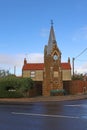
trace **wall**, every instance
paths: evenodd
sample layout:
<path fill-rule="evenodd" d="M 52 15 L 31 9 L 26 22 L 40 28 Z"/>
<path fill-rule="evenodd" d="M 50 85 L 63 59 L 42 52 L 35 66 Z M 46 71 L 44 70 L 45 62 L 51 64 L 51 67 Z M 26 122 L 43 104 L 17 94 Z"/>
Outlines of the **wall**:
<path fill-rule="evenodd" d="M 71 70 L 62 70 L 62 77 L 63 81 L 70 80 L 71 80 Z"/>
<path fill-rule="evenodd" d="M 71 80 L 73 81 L 64 81 L 63 83 L 63 87 L 67 92 L 69 94 L 77 94 L 86 93 L 87 91 L 87 81 L 75 80 Z"/>
<path fill-rule="evenodd" d="M 35 70 L 35 77 L 31 77 L 31 73 L 30 75 L 31 71 L 29 70 L 25 70 L 22 72 L 22 76 L 25 77 L 30 77 L 35 81 L 43 81 L 43 70 Z M 71 80 L 71 70 L 62 70 L 62 75 L 63 81 L 70 80 Z"/>
<path fill-rule="evenodd" d="M 87 93 L 87 81 L 75 80 L 71 81 L 63 81 L 63 87 L 67 92 L 67 94 L 80 94 Z M 39 96 L 42 95 L 42 82 L 35 82 L 35 85 L 33 89 L 29 90 L 29 96 L 31 97 L 35 96 Z"/>
<path fill-rule="evenodd" d="M 23 71 L 22 75 L 24 76 L 22 77 L 30 77 L 35 81 L 43 81 L 43 70 L 31 70 L 33 71 L 25 70 L 27 71 Z M 31 72 L 35 72 L 35 77 L 33 74 L 31 77 Z"/>

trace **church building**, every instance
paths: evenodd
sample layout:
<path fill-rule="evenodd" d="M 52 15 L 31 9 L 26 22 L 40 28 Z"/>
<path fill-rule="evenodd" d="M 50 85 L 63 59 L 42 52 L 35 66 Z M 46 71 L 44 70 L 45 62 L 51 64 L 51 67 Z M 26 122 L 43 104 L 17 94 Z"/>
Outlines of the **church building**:
<path fill-rule="evenodd" d="M 57 43 L 54 30 L 53 24 L 51 23 L 50 33 L 49 36 L 48 43 L 49 44 L 45 45 L 44 50 L 44 63 L 27 63 L 26 57 L 24 60 L 24 64 L 22 70 L 22 76 L 24 77 L 28 77 L 32 78 L 34 82 L 39 84 L 42 90 L 42 95 L 45 96 L 50 96 L 52 91 L 56 91 L 60 90 L 59 91 L 63 90 L 63 81 L 70 81 L 71 79 L 71 68 L 70 59 L 69 57 L 67 62 L 61 62 L 61 52 L 57 44 Z"/>

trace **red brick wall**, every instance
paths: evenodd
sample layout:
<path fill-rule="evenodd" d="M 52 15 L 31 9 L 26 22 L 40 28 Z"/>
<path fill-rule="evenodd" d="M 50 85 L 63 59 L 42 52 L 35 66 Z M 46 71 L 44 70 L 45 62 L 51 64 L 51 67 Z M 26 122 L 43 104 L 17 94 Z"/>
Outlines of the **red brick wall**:
<path fill-rule="evenodd" d="M 87 92 L 87 81 L 75 80 L 71 80 L 73 81 L 63 81 L 63 87 L 66 91 L 68 94 L 78 94 L 82 93 Z M 29 97 L 39 96 L 42 95 L 42 82 L 35 82 L 35 85 L 33 89 L 29 90 Z"/>
<path fill-rule="evenodd" d="M 73 81 L 64 81 L 63 83 L 63 87 L 67 92 L 69 94 L 74 94 L 85 93 L 87 90 L 87 81 L 75 80 L 71 80 Z"/>

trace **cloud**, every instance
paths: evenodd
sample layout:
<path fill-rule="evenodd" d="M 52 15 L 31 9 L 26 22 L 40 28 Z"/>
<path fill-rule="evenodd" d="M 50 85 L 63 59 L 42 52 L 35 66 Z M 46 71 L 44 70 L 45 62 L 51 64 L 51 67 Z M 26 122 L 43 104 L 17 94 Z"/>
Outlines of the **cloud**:
<path fill-rule="evenodd" d="M 83 74 L 87 73 L 87 63 L 84 63 L 84 64 L 79 67 L 79 66 L 75 68 L 77 69 L 75 69 L 77 73 L 83 73 Z"/>
<path fill-rule="evenodd" d="M 22 70 L 21 72 L 22 69 L 24 56 L 23 54 L 17 54 L 13 55 L 7 54 L 0 54 L 0 69 L 3 70 L 1 69 L 8 70 L 9 70 L 10 73 L 14 74 L 14 67 L 16 67 L 16 73 L 17 75 L 21 75 Z"/>
<path fill-rule="evenodd" d="M 48 29 L 43 28 L 40 33 L 41 36 L 44 37 L 48 37 L 49 31 Z"/>
<path fill-rule="evenodd" d="M 72 39 L 73 41 L 77 41 L 86 40 L 87 42 L 87 26 L 83 26 L 85 27 L 82 27 L 75 32 L 73 38 Z"/>
<path fill-rule="evenodd" d="M 44 63 L 44 57 L 43 53 L 29 53 L 28 55 L 27 53 L 25 57 L 25 54 L 17 54 L 13 55 L 5 54 L 0 54 L 0 69 L 3 69 L 11 71 L 9 72 L 13 74 L 14 72 L 14 68 L 16 65 L 16 75 L 21 75 L 22 73 L 22 67 L 24 62 L 24 58 L 26 58 L 28 63 Z M 87 63 L 86 62 L 84 63 L 80 66 L 76 66 L 75 68 L 75 72 L 80 73 L 87 73 Z"/>
<path fill-rule="evenodd" d="M 17 65 L 19 67 L 21 65 L 22 65 L 24 55 L 20 54 L 13 55 L 5 54 L 0 54 L 0 64 L 3 65 L 9 65 L 7 66 L 11 65 L 9 66 Z"/>
<path fill-rule="evenodd" d="M 42 57 L 44 57 L 43 53 L 31 53 L 29 54 L 28 54 L 26 58 L 28 59 L 29 63 L 43 63 L 44 62 L 44 58 Z"/>
<path fill-rule="evenodd" d="M 17 54 L 13 55 L 7 54 L 0 54 L 0 69 L 3 69 L 8 70 L 12 73 L 14 73 L 14 68 L 16 65 L 16 73 L 17 75 L 21 75 L 22 71 L 23 61 L 24 63 L 24 58 L 26 57 L 27 61 L 27 62 L 32 63 L 42 63 L 43 61 L 43 54 L 41 53 L 29 53 L 31 54 L 27 54 L 26 56 L 24 54 Z"/>

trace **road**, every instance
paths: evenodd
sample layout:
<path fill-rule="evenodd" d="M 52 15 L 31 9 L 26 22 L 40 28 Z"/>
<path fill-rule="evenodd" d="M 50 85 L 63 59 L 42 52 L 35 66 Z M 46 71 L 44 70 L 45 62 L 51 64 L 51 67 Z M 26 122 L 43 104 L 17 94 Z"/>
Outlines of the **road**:
<path fill-rule="evenodd" d="M 23 104 L 0 104 L 0 130 L 87 130 L 87 100 L 75 100 L 77 101 L 72 101 L 54 102 L 42 102 Z"/>

